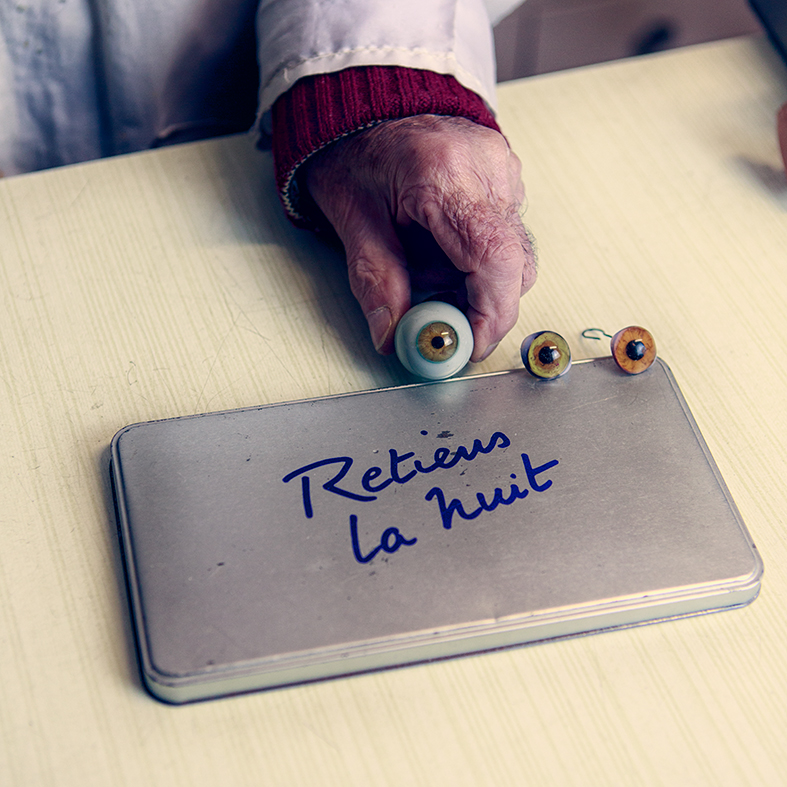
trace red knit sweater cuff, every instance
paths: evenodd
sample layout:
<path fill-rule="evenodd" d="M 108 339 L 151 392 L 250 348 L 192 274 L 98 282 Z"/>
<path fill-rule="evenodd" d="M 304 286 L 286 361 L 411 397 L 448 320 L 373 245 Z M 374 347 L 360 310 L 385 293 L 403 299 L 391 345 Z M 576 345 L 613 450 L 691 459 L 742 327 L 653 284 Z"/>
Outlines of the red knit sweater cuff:
<path fill-rule="evenodd" d="M 493 115 L 479 96 L 461 85 L 454 77 L 429 71 L 387 66 L 353 67 L 336 73 L 315 75 L 301 79 L 274 104 L 272 111 L 273 133 L 272 142 L 276 180 L 280 198 L 288 216 L 299 226 L 315 227 L 318 212 L 298 177 L 299 169 L 313 154 L 338 139 L 384 121 L 424 114 L 460 116 L 499 131 Z"/>

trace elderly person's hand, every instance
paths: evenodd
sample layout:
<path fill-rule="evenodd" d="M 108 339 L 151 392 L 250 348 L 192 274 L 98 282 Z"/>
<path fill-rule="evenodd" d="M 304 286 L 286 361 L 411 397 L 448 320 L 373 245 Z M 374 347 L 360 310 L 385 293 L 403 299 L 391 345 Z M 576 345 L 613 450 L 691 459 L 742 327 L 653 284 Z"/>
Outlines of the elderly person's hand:
<path fill-rule="evenodd" d="M 467 315 L 474 333 L 473 362 L 485 359 L 517 321 L 519 299 L 536 281 L 536 267 L 532 244 L 518 213 L 524 196 L 520 162 L 499 132 L 460 118 L 423 115 L 386 122 L 337 142 L 317 154 L 308 166 L 306 181 L 310 193 L 345 245 L 351 288 L 365 313 L 374 345 L 380 353 L 392 353 L 395 326 L 411 304 L 411 291 L 452 292 Z"/>

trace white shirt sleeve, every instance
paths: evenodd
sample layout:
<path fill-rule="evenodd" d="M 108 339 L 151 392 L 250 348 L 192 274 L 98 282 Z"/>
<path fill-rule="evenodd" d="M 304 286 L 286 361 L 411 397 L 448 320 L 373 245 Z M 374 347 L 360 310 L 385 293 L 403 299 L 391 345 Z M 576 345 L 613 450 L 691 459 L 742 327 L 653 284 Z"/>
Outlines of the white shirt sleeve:
<path fill-rule="evenodd" d="M 24 3 L 0 3 L 0 170 L 10 174 L 146 148 L 175 129 L 221 128 L 225 103 L 231 100 L 236 71 L 241 69 L 236 43 L 248 32 L 255 14 L 260 81 L 258 119 L 301 77 L 367 65 L 389 65 L 429 70 L 450 75 L 495 107 L 495 64 L 490 20 L 506 15 L 520 0 L 258 0 L 74 0 L 56 5 L 49 0 L 28 0 Z M 248 123 L 253 115 L 255 88 L 251 87 Z"/>
<path fill-rule="evenodd" d="M 429 70 L 453 76 L 466 87 L 480 95 L 490 107 L 495 107 L 495 66 L 493 38 L 489 14 L 503 15 L 517 4 L 516 0 L 489 0 L 489 10 L 483 0 L 334 0 L 261 0 L 257 16 L 258 56 L 260 67 L 259 117 L 269 110 L 273 103 L 299 79 L 313 74 L 335 72 L 352 66 L 389 65 Z"/>

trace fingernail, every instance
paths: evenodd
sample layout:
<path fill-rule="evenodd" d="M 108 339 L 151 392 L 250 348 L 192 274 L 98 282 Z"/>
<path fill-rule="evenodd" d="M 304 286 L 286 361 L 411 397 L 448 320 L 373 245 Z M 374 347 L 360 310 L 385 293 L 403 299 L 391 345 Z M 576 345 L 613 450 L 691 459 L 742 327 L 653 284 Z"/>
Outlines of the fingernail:
<path fill-rule="evenodd" d="M 367 314 L 366 317 L 375 349 L 379 351 L 385 342 L 391 327 L 392 320 L 391 309 L 387 306 L 382 306 Z"/>
<path fill-rule="evenodd" d="M 488 346 L 486 350 L 480 359 L 479 363 L 487 359 L 495 350 L 500 342 L 496 342 Z"/>

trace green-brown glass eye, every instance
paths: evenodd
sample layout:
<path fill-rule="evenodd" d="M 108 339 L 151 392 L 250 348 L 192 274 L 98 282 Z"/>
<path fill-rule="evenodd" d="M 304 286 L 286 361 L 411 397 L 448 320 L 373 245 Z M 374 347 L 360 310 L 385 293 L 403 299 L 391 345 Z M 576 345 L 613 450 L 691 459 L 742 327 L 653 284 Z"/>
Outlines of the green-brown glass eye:
<path fill-rule="evenodd" d="M 612 338 L 610 344 L 613 359 L 620 369 L 628 374 L 639 374 L 647 370 L 652 364 L 656 357 L 656 347 L 654 337 L 645 329 L 638 326 L 630 326 L 617 332 Z"/>
<path fill-rule="evenodd" d="M 536 377 L 547 380 L 554 379 L 564 374 L 569 368 L 571 364 L 571 354 L 566 340 L 558 334 L 551 331 L 543 331 L 529 335 L 521 344 L 521 357 L 526 369 Z"/>
<path fill-rule="evenodd" d="M 400 320 L 395 331 L 395 347 L 397 356 L 408 371 L 426 380 L 441 380 L 450 377 L 463 369 L 472 355 L 474 344 L 472 329 L 465 315 L 455 307 L 442 301 L 425 301 L 411 308 Z"/>
<path fill-rule="evenodd" d="M 455 329 L 444 322 L 437 321 L 428 324 L 418 333 L 417 344 L 418 351 L 423 358 L 432 362 L 442 362 L 447 360 L 455 354 L 458 346 L 458 338 Z"/>

